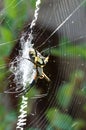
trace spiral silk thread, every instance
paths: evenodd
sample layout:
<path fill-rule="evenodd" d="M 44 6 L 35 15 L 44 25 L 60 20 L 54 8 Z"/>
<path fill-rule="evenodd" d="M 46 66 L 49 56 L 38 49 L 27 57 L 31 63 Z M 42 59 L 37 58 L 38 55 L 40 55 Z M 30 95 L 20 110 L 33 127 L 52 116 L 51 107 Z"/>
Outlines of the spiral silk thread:
<path fill-rule="evenodd" d="M 22 35 L 21 39 L 20 37 L 20 42 L 22 49 L 21 55 L 17 58 L 18 59 L 16 60 L 21 62 L 17 62 L 17 64 L 16 69 L 14 65 L 12 66 L 11 67 L 11 71 L 14 73 L 15 77 L 16 86 L 18 87 L 18 84 L 22 85 L 24 90 L 26 88 L 28 83 L 31 84 L 31 83 L 34 79 L 33 78 L 36 72 L 35 72 L 33 68 L 34 64 L 29 61 L 25 60 L 30 58 L 28 54 L 28 53 L 31 47 L 32 49 L 33 47 L 32 41 L 33 39 L 33 27 L 35 26 L 38 16 L 38 12 L 40 8 L 39 5 L 41 4 L 41 0 L 37 0 L 36 3 L 36 7 L 34 15 L 34 18 L 31 23 L 30 27 L 31 31 L 28 35 L 28 37 L 26 41 L 24 39 L 24 35 Z M 22 96 L 22 100 L 19 112 L 20 112 L 20 116 L 19 114 L 18 119 L 16 130 L 21 129 L 19 130 L 23 130 L 25 125 L 26 125 L 26 120 L 27 122 L 26 116 L 27 118 L 27 111 L 28 97 L 24 96 Z M 25 59 L 21 60 L 22 56 Z"/>
<path fill-rule="evenodd" d="M 34 18 L 32 22 L 31 21 L 30 29 L 32 29 L 35 25 L 38 17 L 38 13 L 40 8 L 39 6 L 41 2 L 41 0 L 37 0 L 36 3 L 36 9 L 34 14 Z"/>
<path fill-rule="evenodd" d="M 16 130 L 21 129 L 19 130 L 23 130 L 23 126 L 27 125 L 26 124 L 27 110 L 26 111 L 27 107 L 27 102 L 28 98 L 24 96 L 22 96 L 22 100 L 19 112 L 20 112 L 20 116 L 19 114 L 18 119 Z"/>

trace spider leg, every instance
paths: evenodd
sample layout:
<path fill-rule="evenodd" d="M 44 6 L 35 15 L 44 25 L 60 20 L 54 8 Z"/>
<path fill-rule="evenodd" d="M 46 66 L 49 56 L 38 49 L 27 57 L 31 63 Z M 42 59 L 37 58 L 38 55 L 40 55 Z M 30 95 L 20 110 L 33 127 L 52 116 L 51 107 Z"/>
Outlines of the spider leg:
<path fill-rule="evenodd" d="M 19 92 L 17 90 L 16 92 L 11 90 L 15 90 L 15 88 L 14 86 L 13 88 L 11 88 L 7 90 L 4 91 L 4 93 L 8 94 L 12 94 L 13 93 L 14 94 Z"/>
<path fill-rule="evenodd" d="M 42 75 L 49 83 L 51 81 L 45 73 L 43 71 Z"/>
<path fill-rule="evenodd" d="M 20 92 L 16 97 L 18 97 L 26 94 L 31 88 L 32 87 L 28 87 L 26 88 L 21 91 Z"/>
<path fill-rule="evenodd" d="M 30 84 L 31 85 L 27 87 L 27 88 L 19 90 L 16 90 L 15 87 L 9 89 L 5 91 L 4 92 L 4 93 L 9 94 L 17 94 L 16 97 L 18 97 L 22 95 L 27 93 L 34 85 L 35 84 L 35 80 L 32 80 L 34 81 Z M 13 90 L 14 90 L 14 91 L 13 92 Z"/>
<path fill-rule="evenodd" d="M 20 92 L 21 93 L 25 91 L 27 89 L 19 90 L 20 91 L 15 90 L 15 87 L 12 88 L 5 91 L 4 92 L 4 93 L 9 94 L 18 94 L 18 96 Z M 13 90 L 15 91 L 12 91 Z M 17 97 L 17 96 L 16 95 L 16 97 Z"/>
<path fill-rule="evenodd" d="M 44 60 L 45 65 L 48 61 L 49 60 L 49 56 L 47 56 Z"/>

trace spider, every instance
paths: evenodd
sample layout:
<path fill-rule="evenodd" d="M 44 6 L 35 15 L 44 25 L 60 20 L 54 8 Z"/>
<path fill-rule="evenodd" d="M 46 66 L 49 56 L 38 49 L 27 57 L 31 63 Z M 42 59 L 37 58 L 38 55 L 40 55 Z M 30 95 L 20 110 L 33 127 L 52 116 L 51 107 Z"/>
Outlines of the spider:
<path fill-rule="evenodd" d="M 49 56 L 45 57 L 40 54 L 42 53 L 40 53 L 36 50 L 35 49 L 31 49 L 29 52 L 29 55 L 31 60 L 34 64 L 35 69 L 36 67 L 37 73 L 37 77 L 41 79 L 45 78 L 49 83 L 50 81 L 50 80 L 44 72 L 43 69 L 47 63 L 49 59 Z M 35 80 L 35 79 L 34 78 L 34 80 Z"/>
<path fill-rule="evenodd" d="M 46 57 L 42 56 L 42 54 L 35 49 L 34 48 L 30 48 L 29 53 L 28 51 L 29 55 L 29 58 L 31 59 L 23 58 L 24 59 L 25 59 L 32 63 L 33 63 L 34 67 L 32 68 L 36 71 L 34 71 L 34 76 L 31 80 L 31 83 L 29 83 L 29 86 L 24 89 L 22 87 L 18 89 L 17 87 L 14 91 L 16 92 L 13 92 L 13 89 L 15 88 L 10 89 L 7 91 L 4 92 L 7 93 L 12 93 L 19 94 L 16 96 L 19 96 L 23 94 L 25 94 L 33 87 L 35 83 L 38 78 L 42 79 L 45 78 L 49 83 L 50 81 L 50 80 L 48 76 L 44 73 L 43 69 L 48 62 L 49 58 L 49 56 Z"/>
<path fill-rule="evenodd" d="M 32 69 L 36 69 L 36 72 L 34 78 L 33 78 L 31 83 L 29 88 L 28 86 L 26 89 L 20 91 L 20 94 L 19 92 L 18 96 L 24 94 L 26 94 L 31 88 L 32 87 L 34 86 L 35 82 L 38 78 L 42 79 L 45 78 L 49 83 L 50 81 L 50 80 L 48 76 L 44 73 L 43 69 L 48 62 L 49 58 L 49 56 L 45 57 L 40 54 L 42 53 L 40 53 L 36 50 L 34 48 L 30 48 L 29 55 L 30 59 L 26 59 L 29 61 L 33 63 L 34 64 L 34 68 Z"/>

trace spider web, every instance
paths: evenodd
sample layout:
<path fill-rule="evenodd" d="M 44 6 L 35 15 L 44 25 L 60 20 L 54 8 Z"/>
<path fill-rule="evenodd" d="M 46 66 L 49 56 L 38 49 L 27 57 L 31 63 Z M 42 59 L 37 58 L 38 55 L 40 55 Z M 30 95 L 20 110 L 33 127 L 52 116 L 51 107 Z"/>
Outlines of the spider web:
<path fill-rule="evenodd" d="M 72 116 L 72 117 L 76 119 L 77 118 L 79 119 L 83 117 L 86 122 L 86 118 L 81 110 L 81 105 L 85 106 L 86 98 L 82 96 L 80 97 L 76 95 L 74 91 L 82 90 L 80 92 L 84 91 L 85 87 L 82 86 L 85 82 L 85 75 L 83 79 L 82 80 L 83 74 L 81 73 L 86 71 L 85 66 L 86 65 L 85 61 L 85 57 L 83 58 L 85 45 L 86 37 L 86 30 L 85 21 L 86 23 L 85 13 L 86 9 L 84 0 L 57 0 L 59 1 L 53 0 L 49 0 L 47 1 L 43 1 L 40 8 L 39 15 L 37 22 L 37 26 L 39 24 L 40 28 L 38 28 L 37 28 L 35 33 L 34 34 L 34 38 L 36 32 L 36 38 L 33 42 L 35 46 L 36 50 L 37 49 L 44 54 L 46 51 L 49 55 L 49 49 L 50 51 L 50 58 L 49 62 L 45 68 L 45 70 L 49 76 L 51 80 L 51 83 L 49 84 L 45 81 L 44 80 L 38 81 L 38 85 L 37 83 L 38 88 L 36 87 L 38 91 L 36 92 L 28 102 L 28 112 L 30 108 L 31 110 L 31 105 L 33 106 L 28 118 L 28 122 L 26 128 L 24 129 L 28 129 L 29 127 L 33 127 L 43 129 L 47 129 L 47 123 L 48 121 L 46 117 L 45 119 L 45 111 L 46 111 L 53 107 L 57 109 L 57 107 L 60 111 Z M 70 77 L 73 72 L 76 72 L 75 76 L 77 74 L 76 70 L 80 70 L 81 77 L 76 76 L 76 88 L 74 85 L 74 89 L 73 93 L 74 92 L 71 104 L 69 107 L 64 107 L 64 105 L 56 102 L 56 96 L 60 90 L 59 88 L 71 82 Z M 4 94 L 4 89 L 8 87 L 10 82 L 8 76 L 7 80 L 6 77 L 1 83 L 0 87 L 1 89 L 1 93 L 0 95 L 2 100 L 3 97 L 3 101 L 0 101 L 9 111 L 9 107 L 11 110 L 13 104 L 10 98 L 10 94 Z M 13 4 L 15 0 L 13 0 L 7 8 L 2 8 L 3 6 L 3 1 L 0 1 L 1 9 L 0 15 L 1 15 L 0 23 L 1 27 L 5 21 L 6 22 L 8 27 L 11 32 L 15 34 L 13 29 L 10 24 L 11 24 L 10 21 L 5 20 L 8 18 L 6 18 L 5 13 L 6 15 L 6 10 L 13 6 Z M 0 46 L 1 50 L 5 48 L 9 48 L 11 44 L 13 48 L 13 45 L 18 40 L 17 36 L 13 39 L 15 40 L 4 42 L 0 42 Z M 7 68 L 7 64 L 1 64 L 0 67 L 0 73 L 7 76 L 9 73 L 9 69 Z M 78 55 L 73 55 L 71 59 L 71 54 L 70 52 L 68 58 L 67 55 L 67 51 L 69 50 L 64 51 L 69 45 L 70 44 L 75 47 L 75 48 L 72 53 L 73 53 Z M 77 53 L 76 46 L 78 45 L 83 46 L 82 50 Z M 60 51 L 58 55 L 53 54 L 53 49 L 57 49 L 57 51 L 59 47 Z M 23 1 L 19 1 L 14 8 L 21 5 Z M 58 43 L 64 38 L 66 37 L 69 40 L 63 40 L 62 44 Z M 0 57 L 1 59 L 9 55 L 6 54 L 2 56 L 4 57 Z M 33 13 L 29 14 L 27 14 L 33 16 L 34 12 L 34 8 Z M 19 18 L 15 19 L 15 23 L 17 22 Z M 6 98 L 9 99 L 7 104 L 6 102 Z M 15 108 L 20 104 L 16 103 Z M 43 37 L 44 35 L 44 40 L 39 40 Z M 19 28 L 18 32 L 21 32 L 21 29 Z M 73 124 L 71 127 L 75 125 L 77 124 Z M 39 29 L 42 28 L 42 31 Z M 40 44 L 37 43 L 40 41 Z M 28 27 L 28 23 L 26 26 Z M 56 40 L 56 38 L 58 39 L 60 40 Z M 80 108 L 80 113 L 79 111 Z M 49 128 L 52 129 L 54 128 Z"/>

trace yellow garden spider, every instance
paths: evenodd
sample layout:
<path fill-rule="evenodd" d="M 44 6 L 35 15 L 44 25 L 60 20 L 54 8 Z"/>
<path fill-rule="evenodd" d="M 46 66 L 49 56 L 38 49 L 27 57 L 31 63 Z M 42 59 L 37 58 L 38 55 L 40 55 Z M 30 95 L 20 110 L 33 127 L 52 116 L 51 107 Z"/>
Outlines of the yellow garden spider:
<path fill-rule="evenodd" d="M 35 69 L 36 67 L 37 73 L 37 77 L 41 79 L 45 78 L 49 83 L 50 80 L 43 71 L 43 69 L 48 61 L 49 60 L 49 56 L 45 57 L 40 54 L 42 53 L 40 53 L 36 50 L 35 49 L 31 49 L 29 52 L 29 55 L 31 60 L 34 64 Z"/>
<path fill-rule="evenodd" d="M 35 83 L 38 78 L 42 79 L 45 78 L 49 83 L 50 81 L 50 80 L 46 74 L 44 73 L 43 69 L 47 63 L 49 59 L 49 56 L 46 57 L 42 56 L 42 54 L 33 48 L 31 47 L 29 50 L 29 59 L 22 57 L 22 60 L 25 59 L 32 63 L 33 63 L 33 70 L 36 70 L 33 72 L 34 74 L 32 78 L 30 83 L 29 81 L 29 86 L 27 86 L 27 87 L 23 89 L 22 87 L 18 88 L 15 89 L 15 90 L 12 88 L 7 91 L 4 92 L 6 93 L 12 93 L 19 94 L 16 96 L 19 96 L 23 94 L 25 94 L 33 87 Z M 30 67 L 29 69 L 31 69 Z M 31 76 L 30 74 L 29 76 Z"/>
<path fill-rule="evenodd" d="M 43 69 L 47 63 L 49 59 L 49 56 L 45 57 L 40 54 L 42 53 L 40 53 L 36 50 L 34 48 L 30 48 L 29 55 L 30 59 L 26 59 L 28 60 L 34 64 L 34 68 L 32 69 L 36 69 L 36 71 L 35 76 L 34 76 L 32 81 L 30 85 L 31 86 L 24 89 L 19 92 L 18 96 L 24 94 L 26 94 L 32 87 L 33 86 L 34 86 L 36 79 L 40 78 L 41 79 L 45 78 L 49 83 L 50 81 L 50 80 L 46 74 L 44 73 Z"/>

